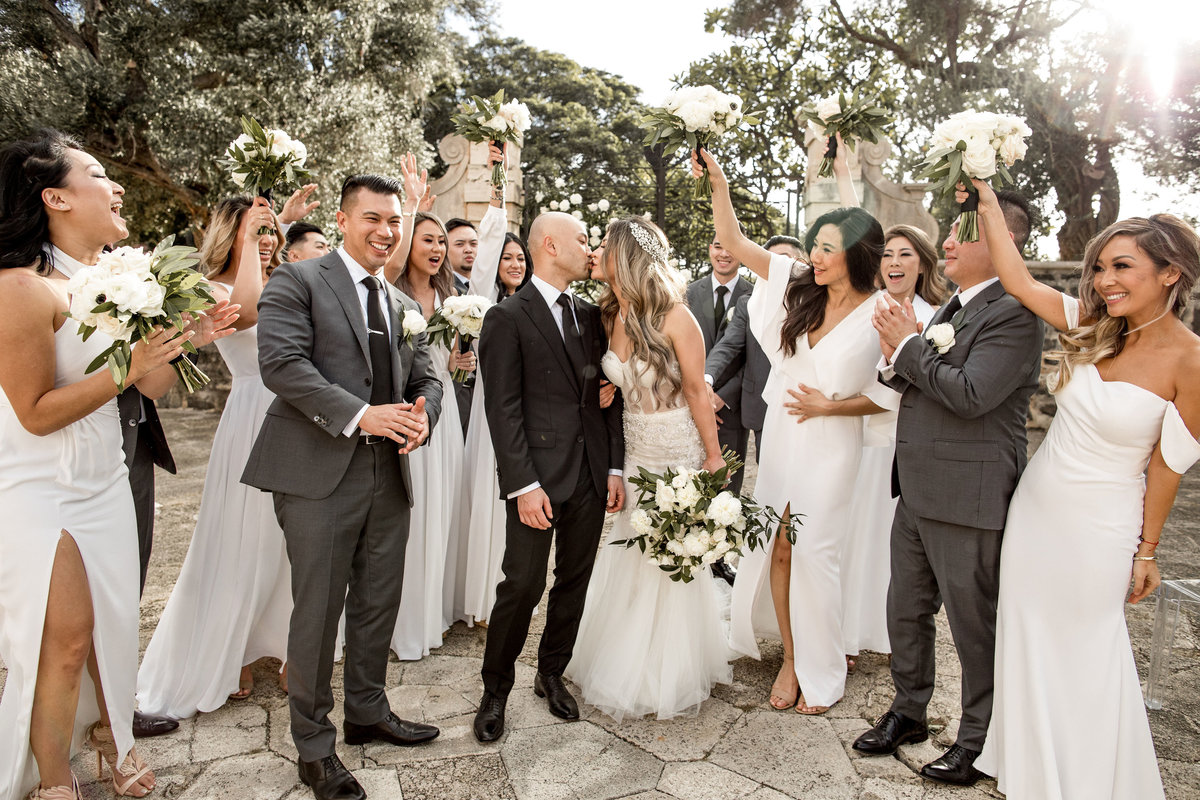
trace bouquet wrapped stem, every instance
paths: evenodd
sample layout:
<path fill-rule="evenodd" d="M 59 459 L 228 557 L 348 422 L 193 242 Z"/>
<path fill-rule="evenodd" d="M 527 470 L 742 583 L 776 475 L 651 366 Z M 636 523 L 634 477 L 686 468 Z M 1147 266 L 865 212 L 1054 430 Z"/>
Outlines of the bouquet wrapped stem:
<path fill-rule="evenodd" d="M 243 133 L 230 144 L 220 162 L 243 191 L 262 197 L 271 203 L 274 189 L 278 186 L 290 191 L 308 181 L 311 175 L 303 168 L 307 158 L 307 150 L 303 143 L 290 137 L 286 132 L 276 129 L 264 129 L 254 118 L 242 117 L 241 122 Z M 267 231 L 261 228 L 257 233 L 261 235 Z"/>
<path fill-rule="evenodd" d="M 834 160 L 838 150 L 837 138 L 839 134 L 847 147 L 854 153 L 855 142 L 863 140 L 875 143 L 884 135 L 883 129 L 890 121 L 885 110 L 863 96 L 857 90 L 848 97 L 843 92 L 827 97 L 800 110 L 801 119 L 806 119 L 814 135 L 826 137 L 827 151 L 818 168 L 818 177 L 832 177 Z"/>
<path fill-rule="evenodd" d="M 508 142 L 522 143 L 524 133 L 531 125 L 531 118 L 527 105 L 514 100 L 505 103 L 503 88 L 490 98 L 473 96 L 460 113 L 452 117 L 456 133 L 471 142 L 490 142 L 501 148 Z M 502 187 L 507 183 L 506 171 L 502 163 L 494 163 L 492 169 L 491 182 L 493 186 Z"/>

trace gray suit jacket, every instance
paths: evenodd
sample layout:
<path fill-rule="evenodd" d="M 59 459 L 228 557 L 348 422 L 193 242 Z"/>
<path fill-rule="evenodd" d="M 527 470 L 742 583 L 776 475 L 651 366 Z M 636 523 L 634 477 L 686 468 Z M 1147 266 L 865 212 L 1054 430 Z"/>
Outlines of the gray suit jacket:
<path fill-rule="evenodd" d="M 335 250 L 317 259 L 282 264 L 273 273 L 259 300 L 258 339 L 260 373 L 267 388 L 277 395 L 268 410 L 241 480 L 260 489 L 316 499 L 329 496 L 344 476 L 359 438 L 342 432 L 370 397 L 372 376 L 366 325 L 356 288 L 340 255 Z M 424 395 L 431 431 L 441 410 L 442 386 L 431 368 L 424 334 L 405 343 L 401 321 L 405 309 L 420 310 L 417 304 L 384 281 L 390 304 L 393 397 L 411 402 Z M 406 493 L 412 498 L 407 456 L 400 457 Z"/>
<path fill-rule="evenodd" d="M 1009 500 L 1027 460 L 1026 422 L 1029 400 L 1038 384 L 1043 336 L 1041 322 L 997 283 L 986 288 L 963 308 L 952 349 L 941 355 L 921 336 L 907 342 L 895 360 L 893 379 L 884 382 L 902 393 L 897 425 L 897 443 L 893 474 L 893 495 L 898 493 L 917 516 L 978 529 L 999 530 L 1004 527 Z M 930 325 L 946 322 L 944 307 L 930 320 Z"/>
<path fill-rule="evenodd" d="M 711 276 L 706 276 L 688 285 L 686 292 L 686 299 L 690 309 L 701 327 L 705 343 L 705 352 L 709 353 L 726 332 L 728 324 L 716 325 L 714 318 L 715 311 Z M 714 374 L 714 390 L 734 414 L 740 414 L 742 391 L 742 363 L 739 363 L 738 368 L 722 381 L 717 381 Z M 739 276 L 726 303 L 726 319 L 741 297 L 749 295 L 753 288 L 753 283 Z"/>
<path fill-rule="evenodd" d="M 740 414 L 743 428 L 761 432 L 764 424 L 766 405 L 762 395 L 770 370 L 770 362 L 763 349 L 748 327 L 748 310 L 749 294 L 743 294 L 737 301 L 733 316 L 730 320 L 723 335 L 706 357 L 705 372 L 713 378 L 714 386 L 724 386 L 741 371 Z"/>

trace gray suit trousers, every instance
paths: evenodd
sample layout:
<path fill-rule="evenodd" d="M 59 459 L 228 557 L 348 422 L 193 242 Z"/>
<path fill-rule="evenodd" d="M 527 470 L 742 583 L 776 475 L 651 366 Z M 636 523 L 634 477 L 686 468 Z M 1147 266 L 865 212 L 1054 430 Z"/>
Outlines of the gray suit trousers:
<path fill-rule="evenodd" d="M 284 533 L 291 567 L 293 608 L 288 639 L 289 698 L 292 732 L 301 760 L 314 761 L 334 753 L 337 733 L 328 716 L 334 702 L 331 685 L 338 624 L 344 606 L 346 612 L 344 677 L 346 721 L 367 726 L 380 721 L 390 712 L 385 687 L 389 647 L 400 602 L 410 513 L 395 443 L 357 446 L 344 476 L 330 497 L 316 500 L 274 492 L 275 511 Z"/>
<path fill-rule="evenodd" d="M 935 686 L 935 616 L 944 602 L 962 669 L 962 714 L 956 744 L 975 751 L 982 750 L 992 710 L 996 615 L 1002 531 L 966 527 L 915 516 L 900 497 L 891 533 L 891 579 L 887 601 L 887 621 L 892 650 L 891 671 L 896 690 L 892 711 L 922 722 Z"/>

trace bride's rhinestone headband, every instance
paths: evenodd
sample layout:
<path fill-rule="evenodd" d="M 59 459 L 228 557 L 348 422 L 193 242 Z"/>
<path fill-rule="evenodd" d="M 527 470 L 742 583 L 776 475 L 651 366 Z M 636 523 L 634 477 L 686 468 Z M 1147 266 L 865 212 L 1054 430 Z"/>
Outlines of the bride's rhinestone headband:
<path fill-rule="evenodd" d="M 668 255 L 660 240 L 647 228 L 635 222 L 630 222 L 630 228 L 633 236 L 643 250 L 649 254 L 652 258 L 665 264 L 668 262 Z"/>

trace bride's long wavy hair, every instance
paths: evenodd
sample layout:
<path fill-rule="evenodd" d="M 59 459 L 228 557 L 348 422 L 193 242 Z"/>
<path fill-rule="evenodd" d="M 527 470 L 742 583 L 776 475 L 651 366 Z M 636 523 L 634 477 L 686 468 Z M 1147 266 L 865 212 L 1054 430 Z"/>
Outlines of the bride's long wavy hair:
<path fill-rule="evenodd" d="M 1086 246 L 1079 283 L 1080 326 L 1059 334 L 1060 349 L 1047 353 L 1047 359 L 1058 364 L 1058 373 L 1053 382 L 1052 391 L 1059 391 L 1068 384 L 1075 366 L 1092 364 L 1119 354 L 1124 348 L 1126 334 L 1131 333 L 1126 317 L 1110 315 L 1103 297 L 1094 284 L 1094 271 L 1101 253 L 1114 238 L 1125 236 L 1133 238 L 1138 248 L 1150 258 L 1160 272 L 1173 265 L 1180 270 L 1180 276 L 1165 294 L 1162 315 L 1173 313 L 1181 317 L 1188 305 L 1193 287 L 1200 272 L 1200 238 L 1188 224 L 1172 214 L 1156 214 L 1148 218 L 1136 217 L 1115 222 L 1096 235 Z"/>
<path fill-rule="evenodd" d="M 639 226 L 661 245 L 663 255 L 669 252 L 666 236 L 657 226 L 642 217 L 633 216 L 612 221 L 607 228 L 603 268 L 610 283 L 598 299 L 605 330 L 612 331 L 619 322 L 633 345 L 629 363 L 636 378 L 648 373 L 654 377 L 651 387 L 654 398 L 661 403 L 682 390 L 682 378 L 674 364 L 672 345 L 662 330 L 667 312 L 684 301 L 684 283 L 663 257 L 652 256 L 635 238 L 632 228 Z M 613 285 L 617 287 L 627 304 L 628 314 L 622 322 Z"/>

